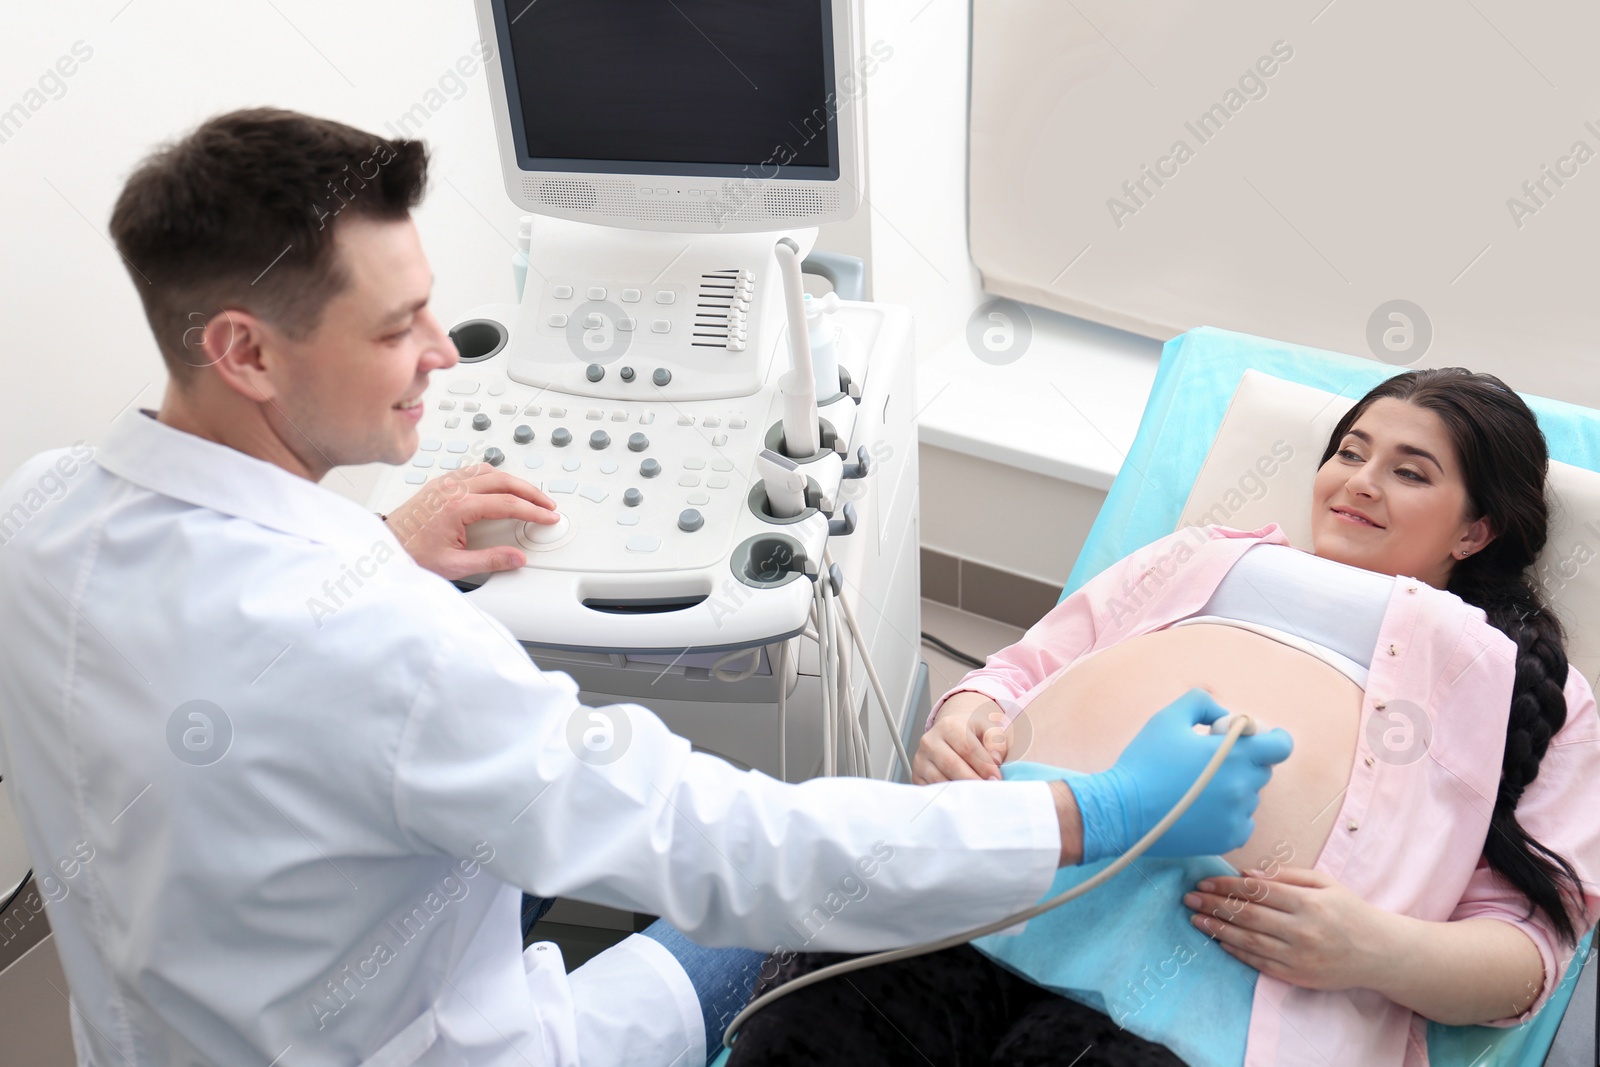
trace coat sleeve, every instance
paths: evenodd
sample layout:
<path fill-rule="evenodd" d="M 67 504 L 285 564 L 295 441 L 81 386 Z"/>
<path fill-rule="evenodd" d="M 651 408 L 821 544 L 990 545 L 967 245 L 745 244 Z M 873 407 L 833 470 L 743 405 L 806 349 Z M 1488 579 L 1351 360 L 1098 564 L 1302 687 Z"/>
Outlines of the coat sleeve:
<path fill-rule="evenodd" d="M 1573 666 L 1564 689 L 1569 713 L 1565 725 L 1552 739 L 1536 778 L 1526 789 L 1517 807 L 1517 819 L 1527 834 L 1570 862 L 1584 884 L 1580 915 L 1574 907 L 1573 921 L 1580 937 L 1600 920 L 1600 823 L 1591 814 L 1600 810 L 1600 719 L 1589 682 Z M 1537 910 L 1530 918 L 1528 897 L 1508 885 L 1481 861 L 1451 919 L 1492 918 L 1515 926 L 1531 939 L 1543 960 L 1543 986 L 1537 998 L 1522 1015 L 1509 1016 L 1484 1025 L 1508 1027 L 1526 1021 L 1546 1003 L 1572 959 L 1575 947 L 1562 944 L 1547 917 Z"/>
<path fill-rule="evenodd" d="M 925 725 L 930 728 L 945 701 L 959 691 L 973 691 L 984 695 L 1006 707 L 1060 669 L 1087 655 L 1098 644 L 1119 641 L 1118 631 L 1125 630 L 1168 585 L 1168 579 L 1196 552 L 1197 544 L 1193 529 L 1183 528 L 1138 550 L 1110 566 L 1063 599 L 1016 642 L 990 656 L 985 665 L 970 672 L 934 704 Z"/>
<path fill-rule="evenodd" d="M 1046 783 L 957 782 L 925 787 L 843 777 L 788 784 L 698 752 L 639 704 L 585 707 L 570 675 L 539 671 L 498 623 L 482 617 L 457 596 L 438 611 L 439 650 L 400 732 L 393 789 L 395 816 L 413 848 L 425 853 L 478 857 L 495 876 L 538 896 L 560 896 L 659 915 L 700 943 L 780 950 L 867 950 L 913 943 L 959 932 L 1030 906 L 1050 887 L 1060 857 L 1060 828 Z"/>

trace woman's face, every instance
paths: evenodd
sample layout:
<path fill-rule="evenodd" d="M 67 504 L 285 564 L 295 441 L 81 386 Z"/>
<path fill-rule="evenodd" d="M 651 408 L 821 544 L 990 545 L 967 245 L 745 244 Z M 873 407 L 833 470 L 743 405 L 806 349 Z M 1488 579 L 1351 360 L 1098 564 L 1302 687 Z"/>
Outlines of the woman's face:
<path fill-rule="evenodd" d="M 1418 578 L 1443 589 L 1462 551 L 1476 552 L 1491 540 L 1488 519 L 1470 517 L 1466 483 L 1451 439 L 1441 419 L 1433 411 L 1387 396 L 1374 401 L 1360 416 L 1319 471 L 1314 482 L 1312 528 L 1315 555 L 1377 572 Z"/>

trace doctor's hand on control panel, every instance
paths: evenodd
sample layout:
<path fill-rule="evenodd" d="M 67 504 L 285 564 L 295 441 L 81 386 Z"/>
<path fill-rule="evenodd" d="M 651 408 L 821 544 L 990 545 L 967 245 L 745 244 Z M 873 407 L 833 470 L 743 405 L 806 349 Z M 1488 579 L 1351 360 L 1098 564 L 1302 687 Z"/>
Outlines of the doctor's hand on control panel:
<path fill-rule="evenodd" d="M 527 564 L 525 552 L 507 544 L 472 549 L 468 542 L 468 527 L 481 520 L 511 519 L 558 528 L 564 521 L 551 498 L 535 485 L 484 462 L 429 481 L 415 495 L 384 517 L 397 539 L 419 565 L 451 581 L 478 574 L 517 569 Z"/>

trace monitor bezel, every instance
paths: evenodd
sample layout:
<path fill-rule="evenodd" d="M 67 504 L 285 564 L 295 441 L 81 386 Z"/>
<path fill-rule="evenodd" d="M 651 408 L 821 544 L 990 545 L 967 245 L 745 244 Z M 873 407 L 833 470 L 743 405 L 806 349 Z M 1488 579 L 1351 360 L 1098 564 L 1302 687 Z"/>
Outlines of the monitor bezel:
<path fill-rule="evenodd" d="M 854 17 L 850 0 L 816 0 L 823 10 L 825 59 L 833 71 L 829 97 L 835 104 L 834 121 L 829 124 L 829 142 L 835 165 L 830 168 L 768 162 L 761 164 L 713 164 L 535 158 L 528 155 L 510 40 L 511 9 L 528 0 L 475 0 L 483 40 L 494 44 L 484 63 L 507 194 L 523 210 L 548 216 L 635 228 L 704 232 L 773 231 L 848 219 L 859 205 L 857 110 L 864 82 L 855 68 Z M 611 183 L 633 180 L 655 205 L 669 199 L 700 206 L 709 194 L 732 192 L 737 203 L 750 203 L 770 184 L 797 195 L 793 202 L 805 202 L 805 189 L 825 189 L 838 197 L 836 210 L 787 211 L 780 217 L 722 218 L 710 223 L 655 219 L 584 210 L 538 200 L 527 194 L 528 182 L 593 180 Z M 663 185 L 662 178 L 677 179 Z"/>

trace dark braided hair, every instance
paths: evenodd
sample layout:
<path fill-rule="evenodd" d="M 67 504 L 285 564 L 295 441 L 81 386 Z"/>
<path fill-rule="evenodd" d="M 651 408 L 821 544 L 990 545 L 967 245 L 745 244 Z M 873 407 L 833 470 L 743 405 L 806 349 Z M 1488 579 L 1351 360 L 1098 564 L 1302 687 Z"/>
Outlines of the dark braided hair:
<path fill-rule="evenodd" d="M 1568 672 L 1563 629 L 1532 580 L 1531 569 L 1548 536 L 1547 444 L 1534 416 L 1523 400 L 1497 377 L 1456 367 L 1407 371 L 1391 377 L 1367 393 L 1337 424 L 1318 465 L 1326 464 L 1357 419 L 1376 399 L 1395 398 L 1435 413 L 1450 434 L 1463 469 L 1470 520 L 1488 516 L 1493 538 L 1483 549 L 1453 563 L 1446 590 L 1484 611 L 1489 622 L 1516 642 L 1516 667 L 1499 788 L 1483 853 L 1489 867 L 1530 901 L 1529 918 L 1535 909 L 1543 910 L 1567 945 L 1578 940 L 1565 894 L 1581 901 L 1581 881 L 1568 861 L 1527 834 L 1517 821 L 1516 808 L 1525 789 L 1536 777 L 1552 736 L 1564 726 L 1568 710 L 1563 690 Z"/>

